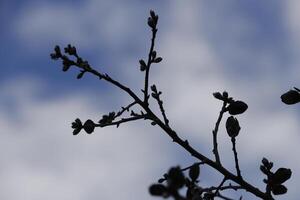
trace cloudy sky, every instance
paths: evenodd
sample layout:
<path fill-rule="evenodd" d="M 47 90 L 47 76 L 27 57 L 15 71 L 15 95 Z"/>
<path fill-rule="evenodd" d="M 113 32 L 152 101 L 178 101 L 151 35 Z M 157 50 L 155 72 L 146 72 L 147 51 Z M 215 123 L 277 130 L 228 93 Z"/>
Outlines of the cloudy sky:
<path fill-rule="evenodd" d="M 78 200 L 153 199 L 148 193 L 148 186 L 159 178 L 172 166 L 187 166 L 195 162 L 184 150 L 174 144 L 162 131 L 145 121 L 129 123 L 117 128 L 97 129 L 93 135 L 80 134 L 73 137 L 70 125 L 75 118 L 99 120 L 102 115 L 131 103 L 131 99 L 121 91 L 89 75 L 80 80 L 76 79 L 77 70 L 73 69 L 66 73 L 62 73 L 60 64 L 51 60 L 49 56 L 56 44 L 64 46 L 70 43 L 76 46 L 81 56 L 89 60 L 93 67 L 108 74 L 130 87 L 140 95 L 143 84 L 143 75 L 139 70 L 138 59 L 146 58 L 150 42 L 150 31 L 145 22 L 151 8 L 159 14 L 158 35 L 156 49 L 163 60 L 161 64 L 153 66 L 150 81 L 163 91 L 162 97 L 171 125 L 182 138 L 188 139 L 194 147 L 211 157 L 211 132 L 222 104 L 212 97 L 213 92 L 226 90 L 232 96 L 248 103 L 250 109 L 238 119 L 242 128 L 237 143 L 242 171 L 245 179 L 263 189 L 263 176 L 258 167 L 263 156 L 275 162 L 275 167 L 290 167 L 294 176 L 285 184 L 290 191 L 277 199 L 296 200 L 300 183 L 300 147 L 299 105 L 287 106 L 280 102 L 280 95 L 294 86 L 299 86 L 300 44 L 300 2 L 296 0 L 268 1 L 253 0 L 249 1 L 183 1 L 91 0 L 30 0 L 26 1 L 10 0 L 0 0 L 0 57 L 1 61 L 0 68 L 0 199 L 11 200 Z M 221 122 L 219 144 L 222 162 L 234 172 L 234 164 L 230 144 L 224 128 Z M 203 168 L 201 183 L 205 186 L 217 185 L 222 178 Z M 256 199 L 251 195 L 242 193 L 246 199 Z M 238 198 L 241 193 L 232 196 Z"/>

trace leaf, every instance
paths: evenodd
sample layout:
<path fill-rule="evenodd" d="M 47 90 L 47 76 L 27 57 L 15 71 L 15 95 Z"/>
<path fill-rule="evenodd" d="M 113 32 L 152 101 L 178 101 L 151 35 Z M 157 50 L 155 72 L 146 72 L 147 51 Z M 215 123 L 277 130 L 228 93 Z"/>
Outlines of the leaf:
<path fill-rule="evenodd" d="M 292 171 L 290 169 L 284 168 L 279 168 L 274 174 L 272 177 L 272 181 L 276 184 L 281 184 L 283 183 L 289 179 L 290 179 L 291 175 L 292 175 Z"/>
<path fill-rule="evenodd" d="M 245 112 L 247 110 L 248 106 L 247 104 L 242 101 L 233 101 L 227 108 L 230 114 L 233 115 L 241 114 Z"/>
<path fill-rule="evenodd" d="M 283 185 L 275 185 L 274 187 L 273 185 L 272 192 L 274 195 L 281 195 L 286 193 L 287 192 L 287 188 Z"/>

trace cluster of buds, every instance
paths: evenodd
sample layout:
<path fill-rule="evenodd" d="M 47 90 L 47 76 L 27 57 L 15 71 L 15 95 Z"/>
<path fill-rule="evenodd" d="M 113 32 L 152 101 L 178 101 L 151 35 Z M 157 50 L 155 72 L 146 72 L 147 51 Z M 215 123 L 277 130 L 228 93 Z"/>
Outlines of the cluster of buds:
<path fill-rule="evenodd" d="M 189 168 L 188 176 L 186 177 L 182 170 L 178 167 L 173 167 L 169 170 L 167 174 L 164 175 L 164 178 L 159 180 L 159 184 L 155 184 L 151 185 L 149 189 L 150 193 L 151 194 L 155 196 L 160 196 L 166 198 L 172 196 L 176 198 L 179 194 L 178 190 L 185 186 L 188 188 L 186 192 L 186 195 L 187 199 L 192 199 L 196 197 L 200 197 L 202 192 L 199 190 L 202 189 L 195 184 L 198 183 L 198 179 L 200 174 L 200 170 L 199 163 L 196 163 Z M 165 180 L 166 181 L 166 185 L 162 184 Z"/>
<path fill-rule="evenodd" d="M 157 16 L 153 10 L 150 10 L 150 17 L 148 18 L 148 22 L 147 22 L 149 26 L 153 29 L 156 29 L 157 24 L 158 20 L 158 14 Z"/>
<path fill-rule="evenodd" d="M 102 117 L 103 118 L 99 120 L 99 123 L 102 125 L 110 123 L 115 119 L 115 112 L 111 112 L 107 115 L 103 115 Z"/>
<path fill-rule="evenodd" d="M 287 181 L 291 177 L 292 173 L 293 172 L 289 169 L 285 168 L 278 168 L 276 172 L 272 172 L 271 170 L 273 167 L 273 163 L 269 161 L 265 158 L 263 158 L 262 161 L 262 166 L 261 164 L 260 169 L 267 177 L 268 178 L 263 180 L 267 185 L 267 190 L 270 191 L 275 195 L 279 195 L 284 194 L 287 192 L 287 188 L 283 185 L 282 184 Z"/>
<path fill-rule="evenodd" d="M 83 124 L 82 124 L 81 120 L 77 118 L 74 123 L 73 121 L 72 124 L 72 128 L 74 129 L 73 131 L 73 135 L 77 135 L 83 128 L 86 132 L 86 133 L 91 134 L 94 130 L 96 125 L 93 121 L 89 119 Z"/>
<path fill-rule="evenodd" d="M 228 106 L 224 108 L 224 112 L 228 112 L 231 116 L 228 117 L 226 123 L 226 128 L 228 135 L 232 138 L 238 136 L 240 129 L 241 129 L 238 120 L 232 115 L 238 115 L 243 113 L 248 109 L 248 105 L 244 102 L 239 100 L 235 100 L 231 97 L 229 97 L 227 92 L 225 90 L 222 94 L 219 92 L 217 92 L 213 93 L 213 96 L 217 99 L 222 101 L 226 104 L 228 104 Z"/>
<path fill-rule="evenodd" d="M 54 49 L 54 53 L 51 53 L 50 56 L 53 60 L 56 60 L 61 59 L 62 61 L 63 66 L 62 70 L 65 72 L 69 70 L 71 66 L 76 66 L 80 68 L 81 68 L 80 72 L 77 76 L 77 79 L 79 79 L 83 77 L 84 73 L 91 69 L 90 65 L 89 65 L 88 61 L 84 61 L 81 57 L 78 56 L 77 52 L 76 47 L 69 44 L 64 49 L 65 55 L 63 55 L 59 46 L 57 44 Z M 73 56 L 77 59 L 73 61 L 67 55 L 72 56 Z"/>

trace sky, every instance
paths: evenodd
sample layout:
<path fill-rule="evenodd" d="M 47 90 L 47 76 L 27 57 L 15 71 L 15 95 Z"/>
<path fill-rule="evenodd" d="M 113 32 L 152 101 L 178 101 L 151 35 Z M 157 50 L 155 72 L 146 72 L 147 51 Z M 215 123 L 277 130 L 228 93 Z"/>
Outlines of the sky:
<path fill-rule="evenodd" d="M 162 98 L 171 125 L 182 138 L 188 139 L 195 148 L 212 158 L 212 131 L 222 103 L 213 98 L 212 93 L 226 91 L 235 98 L 246 102 L 250 108 L 238 118 L 242 129 L 236 141 L 242 173 L 245 179 L 263 190 L 263 176 L 259 169 L 261 159 L 265 157 L 274 162 L 274 168 L 284 167 L 291 168 L 293 172 L 292 178 L 285 184 L 289 189 L 287 194 L 277 197 L 283 200 L 296 200 L 300 183 L 299 146 L 300 136 L 299 105 L 287 106 L 280 101 L 280 95 L 295 86 L 299 86 L 300 42 L 300 2 L 295 0 L 271 1 L 248 0 L 244 1 L 229 0 L 225 1 L 179 1 L 97 0 L 74 1 L 68 0 L 0 0 L 0 7 L 0 70 L 0 199 L 11 200 L 74 200 L 155 199 L 148 194 L 148 186 L 156 181 L 172 166 L 189 166 L 196 161 L 157 127 L 152 127 L 148 121 L 139 121 L 122 125 L 117 129 L 113 127 L 98 129 L 91 135 L 81 133 L 76 136 L 72 135 L 71 123 L 75 118 L 99 120 L 103 114 L 117 110 L 133 101 L 124 92 L 88 74 L 80 80 L 75 79 L 79 70 L 73 69 L 62 73 L 61 63 L 49 59 L 55 45 L 65 46 L 69 43 L 76 46 L 78 51 L 95 69 L 108 74 L 131 88 L 140 96 L 144 76 L 139 70 L 139 60 L 147 57 L 151 34 L 146 22 L 151 8 L 159 15 L 158 32 L 155 48 L 164 61 L 152 67 L 150 79 L 163 92 Z M 219 146 L 222 163 L 234 172 L 234 162 L 229 139 L 222 121 L 219 133 Z M 217 185 L 223 178 L 208 168 L 202 168 L 200 182 L 205 186 Z M 252 194 L 242 193 L 229 194 L 236 198 L 243 194 L 244 199 L 256 199 Z M 158 110 L 153 100 L 152 109 Z"/>

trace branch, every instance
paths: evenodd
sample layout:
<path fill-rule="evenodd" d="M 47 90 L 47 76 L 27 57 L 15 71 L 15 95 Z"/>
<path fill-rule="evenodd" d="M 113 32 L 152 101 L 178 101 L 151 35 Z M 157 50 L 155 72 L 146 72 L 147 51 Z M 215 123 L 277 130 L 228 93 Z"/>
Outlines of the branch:
<path fill-rule="evenodd" d="M 240 190 L 245 189 L 241 186 L 237 185 L 233 185 L 229 184 L 230 185 L 220 187 L 219 190 L 220 191 L 222 191 L 230 189 L 237 191 L 235 190 Z M 218 189 L 218 187 L 216 187 L 212 186 L 214 187 L 205 188 L 201 189 L 205 192 L 213 191 Z"/>
<path fill-rule="evenodd" d="M 221 165 L 221 163 L 219 155 L 218 150 L 217 135 L 219 126 L 222 119 L 223 115 L 224 114 L 227 103 L 226 101 L 223 101 L 223 105 L 216 123 L 215 126 L 214 130 L 212 131 L 213 135 L 213 153 L 214 153 L 217 164 Z"/>
<path fill-rule="evenodd" d="M 151 17 L 148 18 L 148 24 L 151 28 L 152 33 L 151 44 L 150 49 L 148 55 L 148 59 L 146 67 L 145 79 L 144 92 L 144 102 L 147 106 L 148 102 L 148 91 L 149 77 L 150 67 L 152 63 L 153 59 L 153 57 L 155 58 L 156 56 L 156 51 L 154 54 L 154 50 L 155 40 L 157 31 L 156 24 L 157 26 L 158 16 L 152 11 L 150 11 Z M 154 55 L 155 53 L 155 56 L 152 55 Z M 151 23 L 152 21 L 152 25 Z"/>
<path fill-rule="evenodd" d="M 226 181 L 227 180 L 225 176 L 219 185 L 216 189 L 214 193 L 214 196 L 216 196 L 219 192 L 220 189 Z"/>
<path fill-rule="evenodd" d="M 101 128 L 103 127 L 116 125 L 118 128 L 120 124 L 125 123 L 131 121 L 135 121 L 141 119 L 148 119 L 147 115 L 138 115 L 140 116 L 136 116 L 128 118 L 122 118 L 121 120 L 105 124 L 95 124 L 95 127 L 101 127 Z"/>
<path fill-rule="evenodd" d="M 144 107 L 144 108 L 150 116 L 150 117 L 156 121 L 156 122 L 165 132 L 173 141 L 179 145 L 188 152 L 194 157 L 204 162 L 208 165 L 213 168 L 217 171 L 225 176 L 228 180 L 232 180 L 234 182 L 238 184 L 247 191 L 262 199 L 266 199 L 273 200 L 273 198 L 269 196 L 268 195 L 257 188 L 253 186 L 239 177 L 233 174 L 225 168 L 219 164 L 211 160 L 207 157 L 202 154 L 189 145 L 188 141 L 180 138 L 175 131 L 168 127 L 160 120 L 155 115 L 148 107 Z"/>
<path fill-rule="evenodd" d="M 231 137 L 232 147 L 233 152 L 234 154 L 235 164 L 236 170 L 238 177 L 242 178 L 241 173 L 239 166 L 238 157 L 236 149 L 236 141 L 235 137 Z"/>
<path fill-rule="evenodd" d="M 160 98 L 160 96 L 162 93 L 161 91 L 157 91 L 157 89 L 155 85 L 152 85 L 151 87 L 152 93 L 153 91 L 152 96 L 155 100 L 156 98 L 156 100 L 158 104 L 162 115 L 165 123 L 168 127 L 169 125 L 169 121 L 167 117 L 163 106 L 163 102 Z"/>
<path fill-rule="evenodd" d="M 116 118 L 120 116 L 126 111 L 128 112 L 130 107 L 131 107 L 136 104 L 138 103 L 135 101 L 134 102 L 125 107 L 122 107 L 122 110 L 117 113 L 114 118 Z"/>

